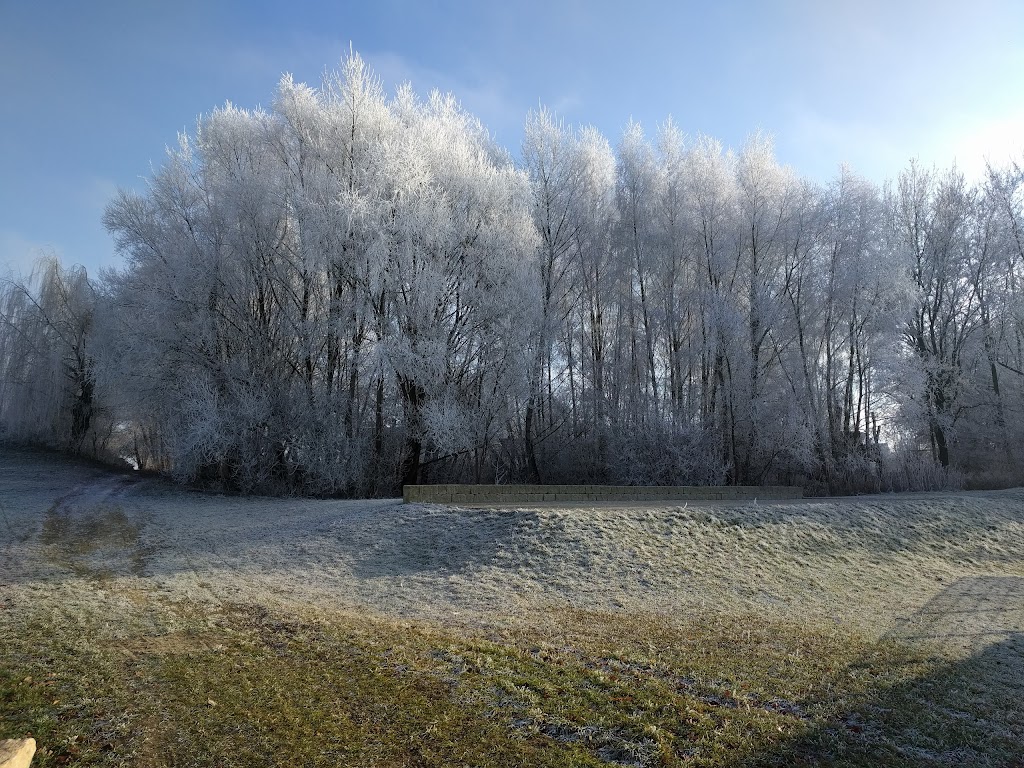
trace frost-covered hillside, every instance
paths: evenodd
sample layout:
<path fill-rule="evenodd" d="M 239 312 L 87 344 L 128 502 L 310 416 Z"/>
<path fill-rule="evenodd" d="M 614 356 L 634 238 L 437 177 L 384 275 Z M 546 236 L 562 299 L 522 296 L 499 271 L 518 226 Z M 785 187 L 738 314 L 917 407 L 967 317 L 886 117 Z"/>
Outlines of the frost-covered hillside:
<path fill-rule="evenodd" d="M 1024 631 L 1024 491 L 884 495 L 764 504 L 708 502 L 684 506 L 470 509 L 401 504 L 398 500 L 346 501 L 250 498 L 201 494 L 130 474 L 116 474 L 38 454 L 5 451 L 0 459 L 3 520 L 0 560 L 5 588 L 13 597 L 40 583 L 65 584 L 95 578 L 201 601 L 248 600 L 358 608 L 393 616 L 484 624 L 534 621 L 545 606 L 567 604 L 587 609 L 636 610 L 683 616 L 697 612 L 765 612 L 782 619 L 845 625 L 873 635 L 951 634 L 947 645 L 961 653 L 1013 631 Z M 944 614 L 926 617 L 920 612 L 960 591 L 967 595 Z M 1003 595 L 1004 604 L 974 610 L 986 601 L 986 591 Z"/>

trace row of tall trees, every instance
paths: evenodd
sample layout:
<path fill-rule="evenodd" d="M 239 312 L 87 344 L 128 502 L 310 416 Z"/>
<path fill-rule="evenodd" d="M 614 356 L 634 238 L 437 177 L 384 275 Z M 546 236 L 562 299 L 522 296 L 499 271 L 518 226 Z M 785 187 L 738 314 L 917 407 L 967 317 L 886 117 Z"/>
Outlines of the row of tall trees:
<path fill-rule="evenodd" d="M 614 149 L 595 129 L 568 127 L 544 109 L 528 115 L 521 157 L 517 162 L 449 95 L 419 100 L 408 86 L 390 98 L 356 55 L 317 90 L 282 78 L 270 111 L 222 108 L 201 119 L 193 137 L 184 136 L 142 193 L 120 192 L 104 216 L 126 266 L 97 280 L 48 260 L 29 282 L 5 287 L 0 335 L 0 421 L 7 436 L 130 459 L 140 466 L 248 491 L 389 494 L 402 482 L 453 480 L 482 482 L 797 483 L 821 492 L 930 486 L 966 475 L 980 482 L 1011 481 L 1024 431 L 1024 233 L 1024 176 L 1020 168 L 994 169 L 973 187 L 960 174 L 909 167 L 882 189 L 844 168 L 830 185 L 816 186 L 777 163 L 768 140 L 756 135 L 736 154 L 708 137 L 689 142 L 671 121 L 650 138 L 631 123 Z"/>

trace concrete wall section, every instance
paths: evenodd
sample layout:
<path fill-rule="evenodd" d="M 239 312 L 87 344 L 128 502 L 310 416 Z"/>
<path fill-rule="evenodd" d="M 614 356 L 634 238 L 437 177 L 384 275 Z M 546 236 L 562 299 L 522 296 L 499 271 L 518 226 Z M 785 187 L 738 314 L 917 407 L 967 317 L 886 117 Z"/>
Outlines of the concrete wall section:
<path fill-rule="evenodd" d="M 435 485 L 407 485 L 402 489 L 405 503 L 484 504 L 507 504 L 549 502 L 614 502 L 712 500 L 793 499 L 803 498 L 803 488 L 791 486 L 649 486 L 644 487 L 589 485 L 480 485 L 439 484 Z"/>

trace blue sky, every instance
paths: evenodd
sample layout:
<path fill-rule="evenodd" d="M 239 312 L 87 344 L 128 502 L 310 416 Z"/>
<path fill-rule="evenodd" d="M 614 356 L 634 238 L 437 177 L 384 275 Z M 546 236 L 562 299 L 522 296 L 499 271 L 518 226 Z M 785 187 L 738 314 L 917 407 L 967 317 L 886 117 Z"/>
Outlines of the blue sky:
<path fill-rule="evenodd" d="M 193 131 L 196 117 L 229 100 L 245 108 L 268 103 L 283 71 L 314 85 L 353 45 L 390 89 L 406 79 L 423 93 L 435 88 L 452 92 L 509 148 L 517 152 L 526 111 L 543 103 L 572 123 L 594 124 L 615 144 L 630 117 L 652 132 L 670 114 L 687 134 L 707 133 L 734 147 L 756 129 L 774 136 L 778 157 L 803 175 L 825 182 L 843 161 L 878 182 L 895 175 L 911 157 L 977 174 L 986 155 L 998 163 L 1024 156 L 1024 4 L 1017 0 L 957 2 L 906 0 L 748 0 L 633 2 L 562 0 L 487 2 L 275 2 L 107 0 L 0 0 L 0 273 L 27 268 L 40 249 L 56 251 L 66 263 L 82 263 L 92 272 L 119 263 L 100 221 L 103 207 L 119 186 L 137 188 L 181 130 Z"/>

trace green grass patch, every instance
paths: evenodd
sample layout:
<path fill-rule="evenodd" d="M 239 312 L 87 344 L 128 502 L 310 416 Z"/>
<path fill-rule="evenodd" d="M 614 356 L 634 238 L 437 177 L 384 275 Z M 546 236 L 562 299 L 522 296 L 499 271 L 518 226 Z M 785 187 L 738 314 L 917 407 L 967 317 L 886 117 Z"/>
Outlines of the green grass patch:
<path fill-rule="evenodd" d="M 973 700 L 963 686 L 977 671 L 892 644 L 871 643 L 832 627 L 809 628 L 752 617 L 713 617 L 676 623 L 652 615 L 551 611 L 540 631 L 464 632 L 362 617 L 273 613 L 260 606 L 170 603 L 137 594 L 109 596 L 107 604 L 81 614 L 57 603 L 0 618 L 0 738 L 34 735 L 42 748 L 34 765 L 235 766 L 301 765 L 506 766 L 930 765 L 955 756 L 1011 765 L 1014 729 L 986 687 Z"/>

